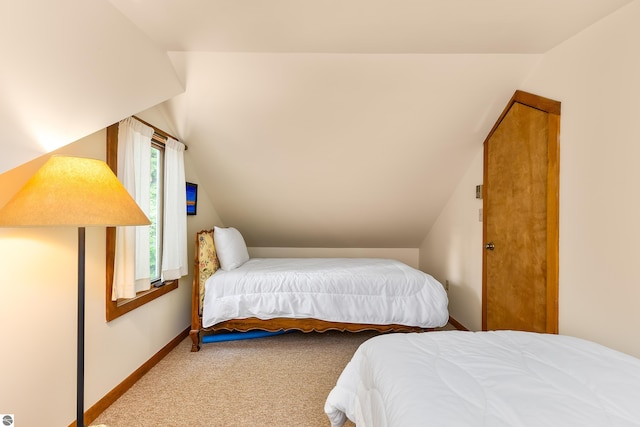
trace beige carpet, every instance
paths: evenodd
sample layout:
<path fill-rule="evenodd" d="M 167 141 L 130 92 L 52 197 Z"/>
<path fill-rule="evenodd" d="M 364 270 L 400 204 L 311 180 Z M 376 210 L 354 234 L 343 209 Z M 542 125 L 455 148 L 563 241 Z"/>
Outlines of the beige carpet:
<path fill-rule="evenodd" d="M 190 353 L 191 342 L 187 338 L 126 393 L 91 424 L 105 424 L 110 427 L 185 426 L 301 427 L 328 426 L 329 422 L 323 410 L 326 397 L 359 344 L 375 334 L 367 332 L 359 334 L 329 332 L 322 334 L 310 334 L 294 333 L 250 340 L 203 344 L 200 352 Z"/>
<path fill-rule="evenodd" d="M 309 334 L 295 333 L 249 340 L 204 344 L 198 353 L 190 353 L 191 341 L 187 338 L 91 424 L 105 424 L 111 427 L 169 427 L 173 426 L 244 427 L 329 427 L 329 422 L 323 410 L 326 398 L 343 369 L 359 345 L 376 334 L 371 332 L 355 333 L 326 332 Z M 345 426 L 354 427 L 354 423 L 348 422 Z M 455 329 L 449 325 L 442 329 Z"/>

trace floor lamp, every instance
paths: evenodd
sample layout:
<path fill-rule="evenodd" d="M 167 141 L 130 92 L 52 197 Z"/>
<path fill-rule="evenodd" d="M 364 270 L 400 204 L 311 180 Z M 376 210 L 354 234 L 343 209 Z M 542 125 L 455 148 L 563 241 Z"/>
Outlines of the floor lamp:
<path fill-rule="evenodd" d="M 77 345 L 77 407 L 76 426 L 84 427 L 84 346 L 85 282 L 85 227 L 96 226 L 129 226 L 150 224 L 149 220 L 105 162 L 98 160 L 74 157 L 52 156 L 23 187 L 0 211 L 0 227 L 27 227 L 72 226 L 78 228 L 78 260 Z"/>

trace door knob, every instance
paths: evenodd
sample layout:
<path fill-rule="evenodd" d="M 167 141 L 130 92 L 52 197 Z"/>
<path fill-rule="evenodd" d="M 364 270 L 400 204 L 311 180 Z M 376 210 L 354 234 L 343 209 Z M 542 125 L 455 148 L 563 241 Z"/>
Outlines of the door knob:
<path fill-rule="evenodd" d="M 495 248 L 495 246 L 493 242 L 488 242 L 490 243 L 485 244 L 485 249 L 493 251 Z"/>

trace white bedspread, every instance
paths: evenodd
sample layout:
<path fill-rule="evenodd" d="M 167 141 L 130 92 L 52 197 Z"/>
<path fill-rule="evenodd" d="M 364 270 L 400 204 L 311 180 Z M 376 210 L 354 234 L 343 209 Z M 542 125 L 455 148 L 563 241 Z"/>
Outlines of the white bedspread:
<path fill-rule="evenodd" d="M 448 322 L 448 299 L 442 285 L 428 274 L 397 261 L 384 259 L 342 258 L 252 258 L 239 268 L 229 271 L 219 270 L 208 279 L 205 285 L 205 298 L 203 308 L 203 326 L 207 327 L 226 320 L 253 317 L 268 319 L 280 317 L 295 318 L 313 318 L 325 321 L 378 324 L 398 324 L 428 328 L 442 326 Z"/>
<path fill-rule="evenodd" d="M 478 332 L 443 331 L 418 334 L 394 334 L 375 337 L 362 344 L 346 367 L 326 401 L 325 410 L 334 427 L 343 425 L 346 415 L 360 427 L 409 427 L 416 426 L 461 427 L 484 426 L 499 427 L 640 426 L 640 360 L 591 342 L 565 336 L 510 331 Z"/>

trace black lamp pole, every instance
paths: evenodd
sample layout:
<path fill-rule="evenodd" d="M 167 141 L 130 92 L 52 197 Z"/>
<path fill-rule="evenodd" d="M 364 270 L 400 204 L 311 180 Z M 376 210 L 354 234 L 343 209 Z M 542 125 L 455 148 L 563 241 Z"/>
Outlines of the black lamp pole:
<path fill-rule="evenodd" d="M 85 227 L 78 227 L 78 291 L 77 314 L 77 406 L 76 427 L 84 427 L 84 335 L 85 313 Z"/>

